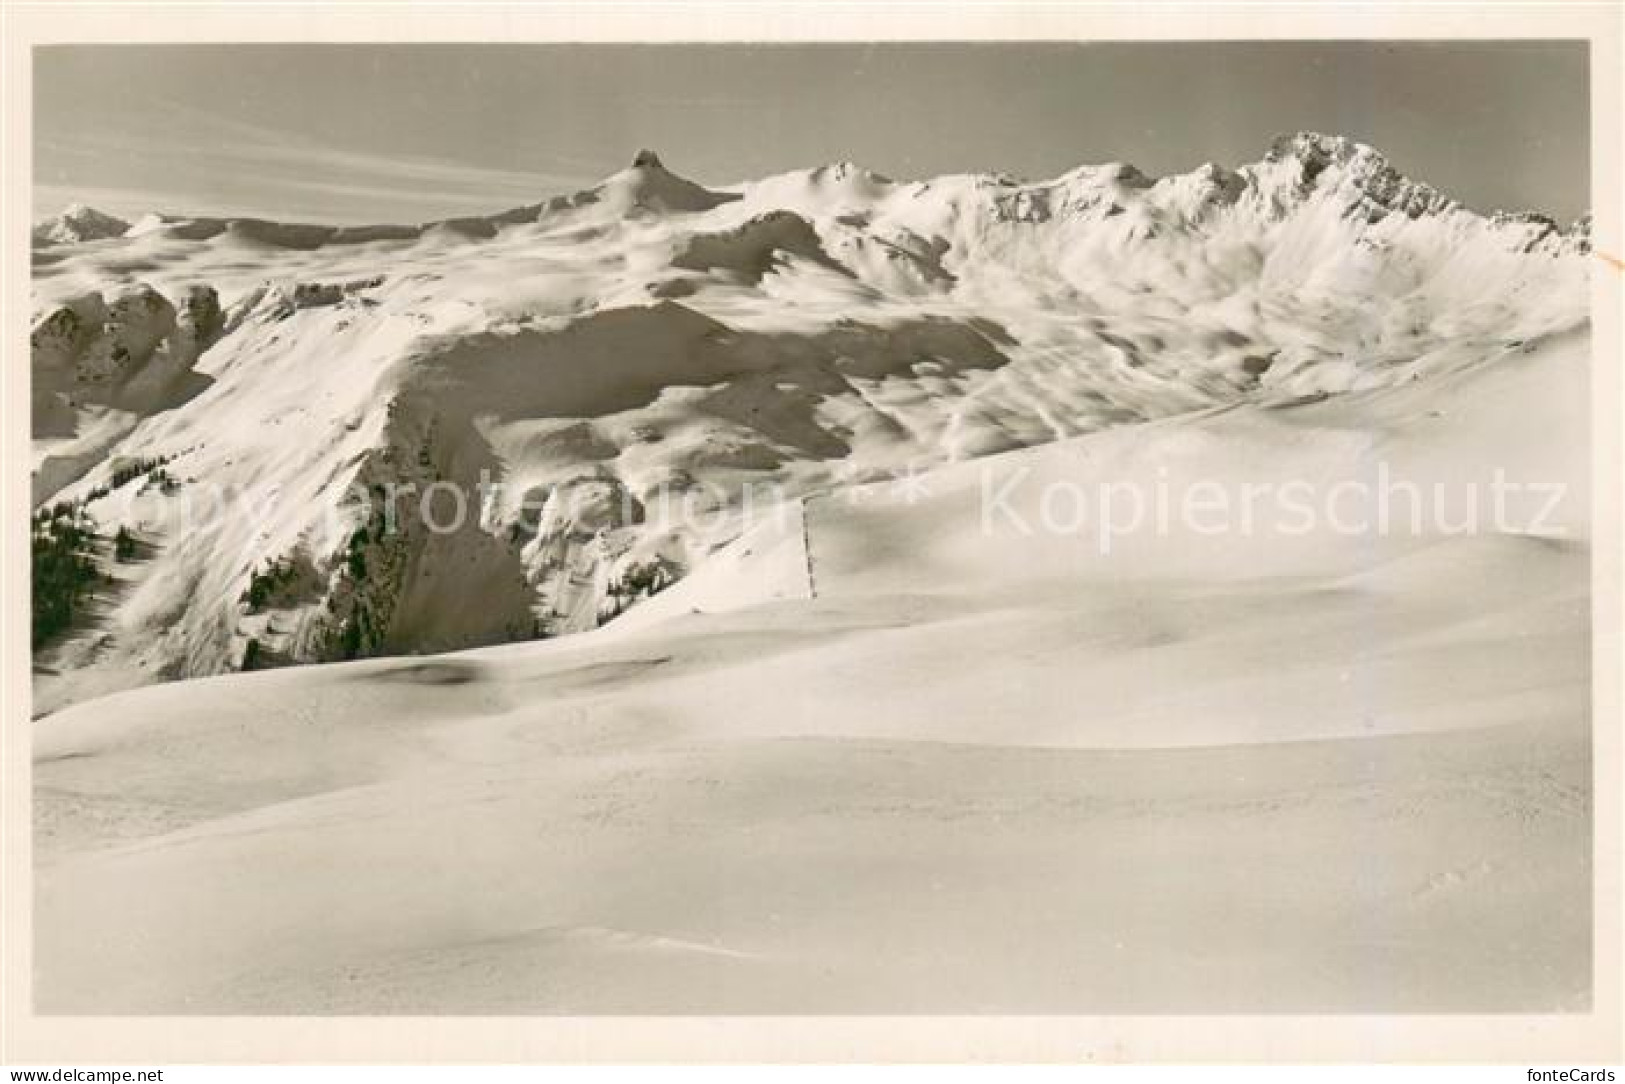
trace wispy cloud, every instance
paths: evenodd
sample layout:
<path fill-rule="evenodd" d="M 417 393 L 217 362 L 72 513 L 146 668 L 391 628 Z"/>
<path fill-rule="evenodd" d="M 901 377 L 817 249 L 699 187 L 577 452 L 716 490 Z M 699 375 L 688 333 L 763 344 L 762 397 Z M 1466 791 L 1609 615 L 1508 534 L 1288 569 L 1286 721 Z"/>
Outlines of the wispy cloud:
<path fill-rule="evenodd" d="M 159 109 L 94 132 L 48 132 L 36 136 L 37 188 L 87 193 L 73 197 L 92 201 L 89 191 L 109 186 L 95 184 L 108 162 L 119 160 L 119 175 L 140 174 L 145 184 L 115 191 L 167 201 L 152 209 L 191 213 L 250 213 L 274 218 L 311 217 L 332 221 L 414 220 L 500 209 L 592 183 L 596 176 L 573 163 L 548 171 L 519 171 L 446 160 L 327 146 L 305 137 L 223 117 L 184 103 L 164 101 Z"/>

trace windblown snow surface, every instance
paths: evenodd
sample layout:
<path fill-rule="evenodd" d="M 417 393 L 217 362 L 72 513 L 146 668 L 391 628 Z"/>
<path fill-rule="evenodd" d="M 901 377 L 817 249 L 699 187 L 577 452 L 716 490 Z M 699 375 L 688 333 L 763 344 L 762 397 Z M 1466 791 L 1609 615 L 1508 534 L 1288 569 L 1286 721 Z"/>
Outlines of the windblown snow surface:
<path fill-rule="evenodd" d="M 40 242 L 35 252 L 35 502 L 84 499 L 103 531 L 127 524 L 144 545 L 86 621 L 35 659 L 36 1003 L 46 1013 L 1538 1011 L 1584 1008 L 1590 997 L 1588 334 L 1585 230 L 1466 211 L 1349 141 L 1302 134 L 1278 141 L 1258 164 L 1153 180 L 1124 165 L 1087 167 L 1037 185 L 981 175 L 898 184 L 844 164 L 708 191 L 649 157 L 595 189 L 493 217 L 410 227 L 341 228 L 151 216 L 115 238 Z M 1456 493 L 1505 475 L 1568 487 L 1537 530 L 1479 520 L 1460 530 L 1210 530 L 1179 520 L 1100 547 L 1090 532 L 1048 530 L 1055 494 L 1097 486 L 1369 481 L 1378 470 Z M 503 483 L 460 531 L 367 532 L 345 491 L 390 483 L 477 482 Z M 176 528 L 173 507 L 201 487 L 270 484 L 254 512 Z M 150 685 L 236 669 L 251 637 L 277 662 L 319 661 L 362 613 L 361 661 Z M 252 612 L 242 596 L 253 569 L 278 556 L 298 564 L 300 583 Z M 119 466 L 159 458 L 173 483 L 112 485 Z M 669 493 L 698 493 L 702 516 L 666 517 Z M 746 488 L 769 481 L 776 504 L 749 506 Z M 651 568 L 676 583 L 645 599 Z"/>

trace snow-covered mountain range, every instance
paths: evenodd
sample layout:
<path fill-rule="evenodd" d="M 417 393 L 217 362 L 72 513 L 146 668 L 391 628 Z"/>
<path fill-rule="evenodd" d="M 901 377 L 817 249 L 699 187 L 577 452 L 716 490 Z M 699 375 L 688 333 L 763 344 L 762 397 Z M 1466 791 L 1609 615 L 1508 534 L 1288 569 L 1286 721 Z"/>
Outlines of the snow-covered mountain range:
<path fill-rule="evenodd" d="M 712 190 L 679 178 L 648 153 L 594 189 L 487 218 L 364 229 L 150 216 L 119 236 L 35 248 L 34 486 L 58 583 L 81 575 L 78 505 L 95 520 L 93 594 L 36 653 L 32 775 L 34 1008 L 55 1014 L 1026 1014 L 1587 1012 L 1594 1003 L 1590 348 L 1586 226 L 1467 211 L 1348 140 L 1299 134 L 1250 165 L 1152 180 L 1124 164 L 1082 168 L 1042 184 L 973 175 L 900 183 L 838 165 Z M 1171 516 L 1104 546 L 1069 494 L 1192 492 L 1307 487 L 1327 502 L 1299 523 Z M 469 502 L 462 524 L 441 533 L 406 506 L 391 530 L 372 503 L 379 490 L 438 491 L 437 524 Z M 1509 480 L 1538 498 L 1509 520 L 1495 510 Z"/>
<path fill-rule="evenodd" d="M 1287 402 L 1438 378 L 1586 327 L 1588 224 L 1563 228 L 1535 214 L 1481 216 L 1398 172 L 1373 148 L 1307 132 L 1277 140 L 1257 163 L 1152 179 L 1126 163 L 1083 167 L 1042 183 L 975 174 L 899 183 L 844 163 L 712 190 L 678 176 L 649 151 L 596 187 L 498 214 L 411 226 L 338 227 L 152 214 L 131 225 L 79 206 L 35 229 L 32 357 L 35 506 L 81 502 L 104 538 L 123 526 L 141 547 L 81 621 L 36 653 L 37 712 L 120 687 L 268 664 L 439 650 L 584 631 L 691 571 L 740 532 L 752 486 L 788 500 L 1115 427 L 1233 404 Z M 416 513 L 385 532 L 358 496 L 443 483 L 478 501 L 455 531 L 431 530 Z M 205 492 L 237 503 L 227 515 L 197 516 Z"/>

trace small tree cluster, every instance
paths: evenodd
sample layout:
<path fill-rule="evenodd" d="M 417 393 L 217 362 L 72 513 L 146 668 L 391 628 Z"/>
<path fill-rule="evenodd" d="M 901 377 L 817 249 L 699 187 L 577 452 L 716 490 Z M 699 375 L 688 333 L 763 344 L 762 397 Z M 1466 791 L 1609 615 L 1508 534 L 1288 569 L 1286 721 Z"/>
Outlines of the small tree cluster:
<path fill-rule="evenodd" d="M 357 598 L 345 617 L 335 625 L 329 626 L 319 641 L 318 655 L 323 659 L 346 661 L 368 656 L 382 644 L 383 631 L 378 627 L 366 605 Z"/>
<path fill-rule="evenodd" d="M 91 546 L 94 540 L 94 523 L 80 505 L 60 503 L 35 513 L 31 524 L 32 646 L 36 649 L 70 625 L 82 604 L 102 575 L 92 555 Z"/>
<path fill-rule="evenodd" d="M 139 458 L 122 464 L 114 469 L 111 478 L 112 488 L 116 489 L 139 477 L 147 475 L 169 463 L 170 456 L 161 456 L 153 458 Z"/>
<path fill-rule="evenodd" d="M 169 493 L 179 488 L 180 482 L 169 473 L 165 467 L 160 466 L 150 472 L 147 477 L 143 490 L 155 488 L 161 493 Z"/>
<path fill-rule="evenodd" d="M 133 535 L 126 526 L 120 525 L 114 537 L 114 560 L 121 563 L 129 561 L 134 557 L 136 550 L 136 541 Z"/>
<path fill-rule="evenodd" d="M 88 502 L 96 501 L 136 479 L 147 475 L 150 484 L 155 476 L 161 477 L 161 488 L 166 492 L 173 488 L 176 484 L 163 468 L 174 457 L 168 456 L 160 456 L 151 458 L 139 458 L 122 463 L 113 469 L 109 482 L 92 488 L 84 498 Z"/>
<path fill-rule="evenodd" d="M 270 561 L 262 568 L 251 570 L 248 586 L 240 597 L 251 613 L 258 613 L 266 604 L 274 599 L 297 580 L 298 572 L 295 562 L 288 558 L 277 558 Z"/>
<path fill-rule="evenodd" d="M 387 535 L 387 521 L 382 511 L 374 511 L 366 522 L 351 534 L 344 552 L 344 575 L 348 582 L 349 604 L 344 616 L 329 626 L 320 640 L 319 654 L 325 659 L 350 660 L 371 655 L 383 642 L 386 630 L 385 623 L 376 616 L 368 603 L 369 593 L 367 586 L 369 571 L 366 552 L 375 542 L 382 543 Z M 329 608 L 333 608 L 333 598 L 329 597 Z"/>
<path fill-rule="evenodd" d="M 633 563 L 621 570 L 608 586 L 599 613 L 599 624 L 605 623 L 624 612 L 634 604 L 667 588 L 677 580 L 677 568 L 663 558 L 656 557 L 648 561 Z"/>
<path fill-rule="evenodd" d="M 371 539 L 367 526 L 362 526 L 351 535 L 347 548 L 346 565 L 351 579 L 358 583 L 366 579 L 367 571 L 364 550 Z"/>

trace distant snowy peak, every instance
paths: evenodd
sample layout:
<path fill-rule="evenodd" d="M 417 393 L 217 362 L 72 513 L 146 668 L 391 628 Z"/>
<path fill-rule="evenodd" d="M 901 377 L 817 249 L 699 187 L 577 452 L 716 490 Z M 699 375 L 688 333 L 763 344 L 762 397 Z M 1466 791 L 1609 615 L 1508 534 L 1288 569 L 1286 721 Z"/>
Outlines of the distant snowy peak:
<path fill-rule="evenodd" d="M 1384 155 L 1372 147 L 1343 137 L 1311 132 L 1300 132 L 1275 138 L 1263 160 L 1243 168 L 1241 172 L 1255 179 L 1259 188 L 1288 202 L 1305 199 L 1315 192 L 1334 193 L 1347 200 L 1351 211 L 1363 212 L 1374 220 L 1394 211 L 1413 218 L 1456 210 L 1459 204 L 1425 183 L 1413 181 L 1395 169 Z"/>
<path fill-rule="evenodd" d="M 1262 229 L 1303 215 L 1327 213 L 1352 223 L 1371 225 L 1390 219 L 1457 218 L 1484 223 L 1517 250 L 1582 253 L 1589 250 L 1589 215 L 1565 229 L 1548 217 L 1534 212 L 1478 214 L 1426 183 L 1413 180 L 1397 170 L 1379 150 L 1350 138 L 1300 131 L 1274 139 L 1262 159 L 1232 169 L 1209 162 L 1189 172 L 1152 178 L 1130 163 L 1079 166 L 1051 180 L 1029 183 L 994 173 L 959 179 L 977 190 L 991 192 L 995 216 L 1006 221 L 1042 222 L 1055 218 L 1108 219 L 1131 211 L 1141 223 L 1165 222 L 1197 228 L 1232 208 Z M 915 186 L 922 193 L 950 179 L 943 178 Z"/>
<path fill-rule="evenodd" d="M 130 229 L 130 223 L 99 211 L 82 203 L 73 203 L 57 215 L 37 223 L 32 229 L 32 241 L 35 246 L 69 244 L 120 237 Z"/>
<path fill-rule="evenodd" d="M 1591 251 L 1590 239 L 1592 218 L 1588 213 L 1565 228 L 1547 216 L 1532 212 L 1498 212 L 1489 217 L 1490 225 L 1504 234 L 1517 232 L 1522 234 L 1520 247 L 1525 251 L 1544 250 L 1585 254 Z"/>
<path fill-rule="evenodd" d="M 1317 198 L 1335 201 L 1344 215 L 1374 223 L 1394 214 L 1410 219 L 1459 214 L 1480 218 L 1500 233 L 1515 235 L 1516 246 L 1530 252 L 1539 247 L 1552 251 L 1589 251 L 1590 215 L 1583 217 L 1565 229 L 1550 217 L 1530 211 L 1478 215 L 1427 183 L 1414 180 L 1397 170 L 1379 150 L 1351 139 L 1314 132 L 1300 132 L 1275 138 L 1263 159 L 1235 171 L 1242 190 L 1252 190 L 1265 200 L 1273 200 L 1279 214 L 1291 214 L 1298 207 Z"/>
<path fill-rule="evenodd" d="M 656 152 L 645 149 L 638 152 L 629 168 L 611 176 L 589 192 L 596 200 L 624 213 L 639 211 L 691 213 L 706 211 L 739 198 L 736 194 L 712 191 L 667 170 Z"/>

